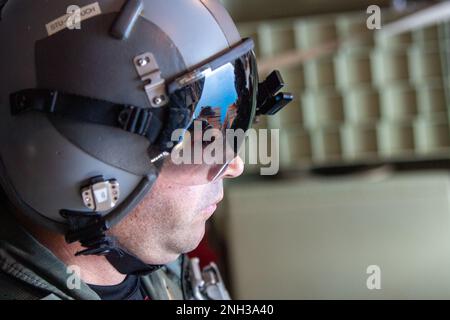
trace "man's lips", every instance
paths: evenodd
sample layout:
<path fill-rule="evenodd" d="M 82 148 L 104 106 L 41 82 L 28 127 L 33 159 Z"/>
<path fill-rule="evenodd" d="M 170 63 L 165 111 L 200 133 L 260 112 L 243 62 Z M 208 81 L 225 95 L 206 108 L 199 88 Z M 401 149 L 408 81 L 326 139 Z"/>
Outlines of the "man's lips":
<path fill-rule="evenodd" d="M 211 205 L 203 209 L 202 212 L 207 213 L 205 214 L 211 215 L 216 211 L 218 204 L 222 201 L 223 197 L 220 198 L 220 199 L 216 201 Z"/>
<path fill-rule="evenodd" d="M 218 205 L 214 204 L 210 206 L 209 206 L 202 210 L 203 213 L 209 216 L 210 216 L 216 211 L 217 207 L 217 206 Z"/>

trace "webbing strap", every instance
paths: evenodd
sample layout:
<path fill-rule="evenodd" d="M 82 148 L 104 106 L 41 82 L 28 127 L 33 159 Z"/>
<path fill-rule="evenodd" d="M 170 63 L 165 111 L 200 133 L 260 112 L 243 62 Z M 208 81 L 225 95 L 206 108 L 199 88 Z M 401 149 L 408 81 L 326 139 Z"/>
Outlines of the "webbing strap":
<path fill-rule="evenodd" d="M 63 93 L 55 90 L 37 89 L 25 89 L 10 95 L 11 111 L 11 115 L 16 115 L 30 111 L 37 111 L 56 115 L 80 121 L 119 128 L 128 132 L 143 136 L 149 140 L 152 145 L 155 142 L 162 128 L 162 122 L 155 116 L 150 108 L 143 108 L 129 105 L 119 104 L 97 99 L 71 94 Z"/>

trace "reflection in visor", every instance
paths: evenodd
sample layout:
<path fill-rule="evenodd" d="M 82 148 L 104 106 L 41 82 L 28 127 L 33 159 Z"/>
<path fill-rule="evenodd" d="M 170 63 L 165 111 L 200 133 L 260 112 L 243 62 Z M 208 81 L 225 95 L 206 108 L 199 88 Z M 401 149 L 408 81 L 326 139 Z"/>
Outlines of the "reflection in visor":
<path fill-rule="evenodd" d="M 171 103 L 180 109 L 189 110 L 190 120 L 181 127 L 176 128 L 172 133 L 170 139 L 176 146 L 172 151 L 171 155 L 164 160 L 161 174 L 172 177 L 178 183 L 188 185 L 206 184 L 219 178 L 223 175 L 227 166 L 237 155 L 245 139 L 245 133 L 250 127 L 253 122 L 256 106 L 256 91 L 258 82 L 255 58 L 252 51 L 243 56 L 216 69 L 203 72 L 203 77 L 177 90 L 170 95 Z"/>

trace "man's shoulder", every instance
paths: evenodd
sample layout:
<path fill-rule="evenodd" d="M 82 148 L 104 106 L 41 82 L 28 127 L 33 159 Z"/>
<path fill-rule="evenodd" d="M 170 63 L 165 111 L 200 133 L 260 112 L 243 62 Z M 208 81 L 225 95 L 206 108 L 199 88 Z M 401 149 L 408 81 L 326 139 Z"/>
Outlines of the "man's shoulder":
<path fill-rule="evenodd" d="M 0 270 L 0 300 L 37 300 L 42 299 L 48 296 L 48 292 L 45 291 L 27 284 L 8 274 Z"/>

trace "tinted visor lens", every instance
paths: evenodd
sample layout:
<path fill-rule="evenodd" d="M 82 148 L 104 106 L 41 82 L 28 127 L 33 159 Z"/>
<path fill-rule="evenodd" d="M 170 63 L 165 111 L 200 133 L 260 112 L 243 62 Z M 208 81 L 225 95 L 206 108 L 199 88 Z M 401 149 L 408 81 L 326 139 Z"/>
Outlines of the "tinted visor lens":
<path fill-rule="evenodd" d="M 207 70 L 200 79 L 186 85 L 171 94 L 171 102 L 179 104 L 189 109 L 190 120 L 186 126 L 173 132 L 171 140 L 176 146 L 165 160 L 161 172 L 165 177 L 169 177 L 177 183 L 185 185 L 195 185 L 206 184 L 218 179 L 226 172 L 226 168 L 236 157 L 245 140 L 245 133 L 252 125 L 256 110 L 256 101 L 258 81 L 256 63 L 253 52 L 249 52 L 243 56 L 214 70 Z"/>

